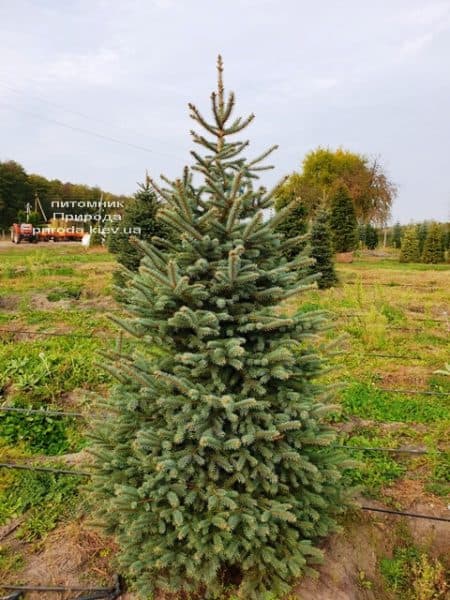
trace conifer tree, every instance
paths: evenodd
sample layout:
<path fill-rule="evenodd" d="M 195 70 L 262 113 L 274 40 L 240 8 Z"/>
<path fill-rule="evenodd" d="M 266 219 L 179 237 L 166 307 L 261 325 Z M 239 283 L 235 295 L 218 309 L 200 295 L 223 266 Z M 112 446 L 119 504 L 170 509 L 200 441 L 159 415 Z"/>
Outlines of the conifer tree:
<path fill-rule="evenodd" d="M 416 226 L 417 234 L 419 246 L 419 255 L 422 256 L 423 254 L 425 242 L 426 239 L 428 234 L 428 223 L 425 221 L 421 223 L 418 223 Z"/>
<path fill-rule="evenodd" d="M 296 199 L 295 205 L 289 213 L 280 223 L 278 227 L 278 231 L 283 234 L 286 239 L 297 238 L 297 243 L 286 246 L 284 253 L 288 259 L 292 259 L 297 254 L 303 251 L 306 245 L 307 232 L 308 228 L 307 211 L 305 205 Z"/>
<path fill-rule="evenodd" d="M 438 223 L 431 223 L 428 229 L 426 238 L 424 244 L 422 259 L 423 263 L 433 263 L 435 264 L 444 262 L 445 258 L 444 252 L 442 231 Z"/>
<path fill-rule="evenodd" d="M 317 272 L 322 275 L 318 280 L 318 288 L 323 289 L 331 287 L 336 284 L 338 280 L 333 261 L 334 256 L 331 238 L 331 234 L 328 223 L 329 219 L 328 213 L 324 210 L 320 210 L 317 214 L 312 226 L 311 235 L 311 257 L 315 259 L 316 263 L 312 268 L 312 272 Z"/>
<path fill-rule="evenodd" d="M 378 233 L 375 227 L 374 227 L 369 223 L 365 225 L 365 229 L 364 242 L 366 246 L 369 250 L 373 250 L 377 248 L 379 242 Z"/>
<path fill-rule="evenodd" d="M 118 226 L 119 231 L 110 234 L 107 240 L 108 250 L 116 255 L 118 263 L 130 271 L 137 271 L 144 252 L 134 241 L 135 238 L 146 240 L 151 240 L 152 236 L 164 237 L 167 233 L 167 228 L 155 218 L 159 205 L 156 193 L 151 187 L 147 174 L 145 181 L 140 184 L 137 191 L 132 198 L 126 202 L 121 222 Z M 122 270 L 114 272 L 113 281 L 119 289 L 125 285 L 125 276 Z M 121 299 L 123 291 L 118 295 Z"/>
<path fill-rule="evenodd" d="M 334 391 L 317 381 L 325 363 L 314 349 L 314 334 L 327 327 L 326 315 L 318 312 L 285 316 L 275 309 L 281 301 L 312 287 L 315 276 L 308 273 L 312 260 L 300 255 L 290 262 L 282 255 L 285 248 L 297 241 L 285 240 L 275 229 L 291 206 L 265 222 L 262 212 L 271 206 L 273 193 L 256 184 L 262 162 L 276 147 L 249 161 L 242 154 L 248 143 L 229 139 L 244 129 L 254 117 L 231 119 L 235 95 L 224 96 L 220 56 L 218 60 L 218 90 L 212 94 L 213 121 L 208 121 L 190 104 L 191 116 L 203 132 L 191 132 L 199 150 L 192 152 L 195 164 L 174 181 L 164 178 L 165 186 L 152 185 L 164 202 L 158 217 L 178 235 L 176 243 L 160 239 L 140 243 L 144 254 L 138 274 L 131 274 L 127 295 L 128 320 L 115 319 L 123 328 L 143 341 L 132 354 L 110 352 L 105 366 L 118 382 L 103 406 L 110 415 L 98 420 L 92 433 L 95 460 L 92 493 L 99 520 L 120 544 L 119 561 L 143 596 L 158 588 L 181 591 L 201 590 L 202 597 L 217 597 L 228 572 L 238 577 L 241 598 L 260 600 L 267 589 L 283 594 L 320 554 L 315 542 L 336 528 L 335 516 L 345 509 L 347 493 L 342 475 L 348 462 L 331 443 L 335 436 L 326 419 L 336 409 L 328 402 Z"/>
<path fill-rule="evenodd" d="M 396 222 L 393 229 L 393 234 L 392 241 L 394 248 L 400 249 L 401 247 L 402 235 L 402 228 L 399 222 Z"/>
<path fill-rule="evenodd" d="M 366 226 L 363 224 L 359 224 L 357 230 L 358 245 L 361 246 L 365 246 L 366 234 Z"/>
<path fill-rule="evenodd" d="M 349 252 L 353 250 L 357 247 L 358 237 L 357 222 L 352 200 L 347 188 L 341 184 L 334 193 L 331 200 L 330 227 L 332 232 L 334 252 Z"/>
<path fill-rule="evenodd" d="M 400 258 L 400 262 L 420 262 L 419 243 L 416 227 L 410 225 L 405 231 L 402 238 L 401 247 Z"/>

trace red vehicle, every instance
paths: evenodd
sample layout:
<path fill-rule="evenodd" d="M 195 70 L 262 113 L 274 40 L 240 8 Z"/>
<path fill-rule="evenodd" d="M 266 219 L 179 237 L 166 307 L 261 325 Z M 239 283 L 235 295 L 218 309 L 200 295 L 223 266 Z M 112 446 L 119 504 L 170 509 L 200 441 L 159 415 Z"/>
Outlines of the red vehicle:
<path fill-rule="evenodd" d="M 37 242 L 37 237 L 34 233 L 33 226 L 31 223 L 19 223 L 21 224 L 13 223 L 11 230 L 11 241 L 14 243 L 19 244 L 22 240 L 26 240 L 31 243 Z"/>

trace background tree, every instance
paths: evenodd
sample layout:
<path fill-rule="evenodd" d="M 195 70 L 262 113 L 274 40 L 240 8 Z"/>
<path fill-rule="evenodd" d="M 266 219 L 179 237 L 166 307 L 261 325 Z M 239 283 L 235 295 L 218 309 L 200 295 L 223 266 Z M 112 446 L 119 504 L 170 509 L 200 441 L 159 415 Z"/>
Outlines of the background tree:
<path fill-rule="evenodd" d="M 137 271 L 141 260 L 144 254 L 142 250 L 137 244 L 133 242 L 128 231 L 138 227 L 140 230 L 140 234 L 133 236 L 140 239 L 149 240 L 155 235 L 165 235 L 165 230 L 161 223 L 156 220 L 156 213 L 159 207 L 158 199 L 149 182 L 148 175 L 143 183 L 139 184 L 138 190 L 133 197 L 126 202 L 119 228 L 120 231 L 111 235 L 108 239 L 108 248 L 112 253 L 116 254 L 118 262 L 131 271 Z"/>
<path fill-rule="evenodd" d="M 428 228 L 427 236 L 425 240 L 423 249 L 422 260 L 425 263 L 439 263 L 444 262 L 445 258 L 444 252 L 442 231 L 440 225 L 437 223 L 431 223 Z"/>
<path fill-rule="evenodd" d="M 277 212 L 294 203 L 294 207 L 278 226 L 278 231 L 284 235 L 286 239 L 298 238 L 296 242 L 286 247 L 284 253 L 287 258 L 291 259 L 305 248 L 306 242 L 306 235 L 311 217 L 308 207 L 311 201 L 305 198 L 305 194 L 311 191 L 306 186 L 298 185 L 299 175 L 293 174 L 283 185 L 278 188 L 274 198 L 274 205 Z"/>
<path fill-rule="evenodd" d="M 421 223 L 419 223 L 416 225 L 418 241 L 419 245 L 419 252 L 420 256 L 422 256 L 424 249 L 425 240 L 426 240 L 428 232 L 428 223 L 425 221 Z"/>
<path fill-rule="evenodd" d="M 357 246 L 358 239 L 357 224 L 353 203 L 349 193 L 346 187 L 342 185 L 335 192 L 331 200 L 330 225 L 333 242 L 333 247 L 335 252 L 348 252 L 354 250 Z"/>
<path fill-rule="evenodd" d="M 402 228 L 399 222 L 397 221 L 393 227 L 392 240 L 393 247 L 399 249 L 401 248 L 401 244 L 403 233 Z"/>
<path fill-rule="evenodd" d="M 401 244 L 400 262 L 420 262 L 419 242 L 417 234 L 417 228 L 414 226 L 410 226 L 404 231 Z"/>
<path fill-rule="evenodd" d="M 111 416 L 98 421 L 94 435 L 95 474 L 93 480 L 94 505 L 108 532 L 115 534 L 120 546 L 120 561 L 142 595 L 150 595 L 158 585 L 170 591 L 202 590 L 202 597 L 217 597 L 228 572 L 239 576 L 241 598 L 260 600 L 268 589 L 279 595 L 287 591 L 291 581 L 306 571 L 308 561 L 320 554 L 314 546 L 317 539 L 336 528 L 335 515 L 343 510 L 345 458 L 329 443 L 336 435 L 326 421 L 333 408 L 328 403 L 328 389 L 317 382 L 323 363 L 314 350 L 311 334 L 326 326 L 325 314 L 318 312 L 285 316 L 276 309 L 281 301 L 309 287 L 315 276 L 306 276 L 312 260 L 300 256 L 289 262 L 282 256 L 283 237 L 275 231 L 284 211 L 265 223 L 263 210 L 270 208 L 273 194 L 253 186 L 262 162 L 273 148 L 251 161 L 241 155 L 248 143 L 236 141 L 234 135 L 245 128 L 254 117 L 230 120 L 235 97 L 224 98 L 220 57 L 218 91 L 212 95 L 213 122 L 206 122 L 195 106 L 190 105 L 191 116 L 204 130 L 192 136 L 201 150 L 193 151 L 194 166 L 162 189 L 153 186 L 166 204 L 157 214 L 177 234 L 178 243 L 164 246 L 141 242 L 144 254 L 139 273 L 131 275 L 127 306 L 131 317 L 118 323 L 148 344 L 148 349 L 140 346 L 131 355 L 111 353 L 106 366 L 118 382 L 107 402 Z"/>
<path fill-rule="evenodd" d="M 318 288 L 325 289 L 334 286 L 338 280 L 334 264 L 334 255 L 331 236 L 331 232 L 329 226 L 329 217 L 327 211 L 323 209 L 318 212 L 311 231 L 311 257 L 315 259 L 316 263 L 312 268 L 312 272 L 321 273 L 321 277 L 318 280 Z"/>
<path fill-rule="evenodd" d="M 25 209 L 27 202 L 34 204 L 34 198 L 37 193 L 47 217 L 50 220 L 54 212 L 64 212 L 70 214 L 89 214 L 99 213 L 98 208 L 86 206 L 86 203 L 98 203 L 101 197 L 107 202 L 124 203 L 128 198 L 122 195 L 116 195 L 103 191 L 98 187 L 91 187 L 79 184 L 65 183 L 58 180 L 49 180 L 42 176 L 34 174 L 27 174 L 24 168 L 18 163 L 14 161 L 0 162 L 0 227 L 7 229 L 17 220 L 18 211 Z M 63 208 L 52 206 L 52 202 L 68 202 L 67 207 Z M 119 213 L 121 208 L 111 208 L 109 212 Z"/>
<path fill-rule="evenodd" d="M 381 166 L 378 160 L 370 160 L 365 156 L 342 149 L 332 150 L 323 148 L 319 148 L 305 155 L 300 173 L 294 173 L 287 181 L 284 186 L 289 193 L 301 198 L 306 207 L 309 216 L 313 216 L 317 209 L 322 203 L 324 197 L 330 200 L 337 188 L 342 184 L 346 186 L 352 200 L 357 218 L 360 223 L 372 223 L 382 225 L 388 220 L 392 204 L 397 192 L 396 186 L 391 182 Z"/>
<path fill-rule="evenodd" d="M 29 211 L 31 212 L 27 215 L 26 211 L 20 209 L 17 214 L 17 222 L 20 223 L 26 223 L 26 222 L 30 223 L 35 227 L 40 226 L 44 220 L 42 216 L 39 212 Z"/>
<path fill-rule="evenodd" d="M 444 250 L 446 251 L 450 250 L 450 226 L 448 223 L 444 223 L 446 224 L 443 224 L 443 242 Z"/>
<path fill-rule="evenodd" d="M 373 250 L 377 247 L 379 243 L 379 239 L 377 230 L 369 223 L 365 225 L 365 229 L 364 242 L 366 246 L 369 250 Z"/>
<path fill-rule="evenodd" d="M 0 162 L 0 196 L 3 200 L 0 204 L 0 227 L 7 229 L 16 221 L 18 211 L 25 209 L 26 203 L 32 199 L 32 191 L 29 184 L 26 173 L 22 166 L 14 161 L 8 161 L 6 162 Z"/>

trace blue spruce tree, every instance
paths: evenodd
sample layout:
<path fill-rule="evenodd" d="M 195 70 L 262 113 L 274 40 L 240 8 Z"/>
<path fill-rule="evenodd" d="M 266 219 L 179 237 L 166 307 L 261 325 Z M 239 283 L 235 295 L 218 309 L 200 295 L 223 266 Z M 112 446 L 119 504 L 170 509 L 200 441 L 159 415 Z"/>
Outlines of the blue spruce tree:
<path fill-rule="evenodd" d="M 289 261 L 285 256 L 286 245 L 298 243 L 295 237 L 286 241 L 276 227 L 289 212 L 289 206 L 265 222 L 263 211 L 271 206 L 273 194 L 255 184 L 264 167 L 260 164 L 275 148 L 250 161 L 241 154 L 249 143 L 231 140 L 254 119 L 231 119 L 235 99 L 232 93 L 225 99 L 222 78 L 222 60 L 218 60 L 218 90 L 212 94 L 212 123 L 190 104 L 191 116 L 204 133 L 191 132 L 200 151 L 193 151 L 194 165 L 175 181 L 164 179 L 166 188 L 151 184 L 164 203 L 157 216 L 176 233 L 176 242 L 159 239 L 140 243 L 144 254 L 138 274 L 131 273 L 126 293 L 129 318 L 119 322 L 124 329 L 144 341 L 133 354 L 109 353 L 106 367 L 118 381 L 105 404 L 109 416 L 98 421 L 92 434 L 95 463 L 92 492 L 98 517 L 108 533 L 114 534 L 120 546 L 119 562 L 143 597 L 160 588 L 167 591 L 200 592 L 204 598 L 220 597 L 224 582 L 234 580 L 241 598 L 261 600 L 267 590 L 282 594 L 322 556 L 315 543 L 337 528 L 336 517 L 345 510 L 347 499 L 343 476 L 346 461 L 332 443 L 335 436 L 326 419 L 336 408 L 329 403 L 334 391 L 316 382 L 325 365 L 314 349 L 314 336 L 328 325 L 321 312 L 285 316 L 279 312 L 280 302 L 312 287 L 315 275 L 308 275 L 312 260 L 300 255 Z"/>

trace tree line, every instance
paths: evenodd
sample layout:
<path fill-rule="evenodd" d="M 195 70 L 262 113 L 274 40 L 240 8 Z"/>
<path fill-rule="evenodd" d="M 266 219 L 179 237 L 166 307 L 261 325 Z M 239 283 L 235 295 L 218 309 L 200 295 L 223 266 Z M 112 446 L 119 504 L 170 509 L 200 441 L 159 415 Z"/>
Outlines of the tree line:
<path fill-rule="evenodd" d="M 102 196 L 105 201 L 120 203 L 129 199 L 125 196 L 109 193 L 96 186 L 90 186 L 61 181 L 57 179 L 50 180 L 40 175 L 27 173 L 23 166 L 12 160 L 0 162 L 0 229 L 8 229 L 19 217 L 23 217 L 23 212 L 29 202 L 34 209 L 34 199 L 37 194 L 48 219 L 52 217 L 54 212 L 59 210 L 56 206 L 67 202 L 69 207 L 66 211 L 73 214 L 90 213 L 90 209 L 82 204 L 98 202 Z M 42 222 L 42 217 L 38 215 L 33 215 L 34 220 Z"/>

